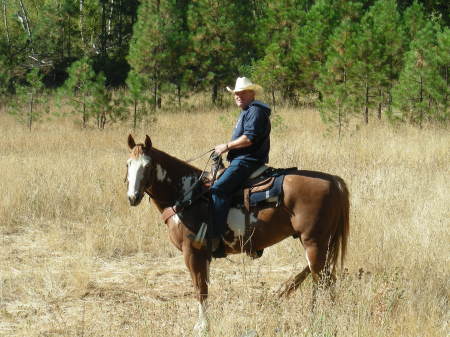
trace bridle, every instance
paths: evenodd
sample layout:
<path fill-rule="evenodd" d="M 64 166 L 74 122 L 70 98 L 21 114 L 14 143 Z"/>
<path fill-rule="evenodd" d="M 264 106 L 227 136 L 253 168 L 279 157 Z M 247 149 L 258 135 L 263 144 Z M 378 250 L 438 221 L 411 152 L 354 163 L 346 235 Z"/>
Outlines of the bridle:
<path fill-rule="evenodd" d="M 156 201 L 166 204 L 170 204 L 170 202 L 164 202 L 164 201 L 157 198 L 152 194 L 150 190 L 154 183 L 156 179 L 156 165 L 152 159 L 149 166 L 151 167 L 146 167 L 144 172 L 144 176 L 141 183 L 141 189 L 142 193 L 147 193 L 150 197 Z M 126 166 L 126 173 L 124 179 L 124 183 L 129 184 L 128 177 L 128 163 Z M 149 154 L 148 155 L 151 157 Z"/>
<path fill-rule="evenodd" d="M 188 163 L 198 159 L 210 153 L 210 155 L 204 168 L 193 185 L 185 192 L 180 201 L 176 201 L 175 203 L 180 205 L 183 204 L 182 208 L 190 205 L 199 198 L 197 197 L 191 200 L 185 201 L 185 197 L 193 191 L 203 179 L 206 172 L 206 168 L 212 158 L 215 163 L 222 162 L 222 160 L 220 156 L 215 155 L 214 149 L 211 149 L 198 156 L 192 158 L 186 161 Z M 154 183 L 156 179 L 156 164 L 153 159 L 150 162 L 150 167 L 146 167 L 144 172 L 144 176 L 141 183 L 142 188 L 141 189 L 143 193 L 147 193 L 149 197 L 153 199 L 157 202 L 162 205 L 173 206 L 173 201 L 165 201 L 155 196 L 150 190 Z M 124 178 L 124 182 L 129 184 L 128 177 L 128 163 L 126 166 L 126 173 Z M 216 168 L 213 173 L 213 183 L 215 179 L 217 174 Z M 178 207 L 179 210 L 182 207 Z"/>

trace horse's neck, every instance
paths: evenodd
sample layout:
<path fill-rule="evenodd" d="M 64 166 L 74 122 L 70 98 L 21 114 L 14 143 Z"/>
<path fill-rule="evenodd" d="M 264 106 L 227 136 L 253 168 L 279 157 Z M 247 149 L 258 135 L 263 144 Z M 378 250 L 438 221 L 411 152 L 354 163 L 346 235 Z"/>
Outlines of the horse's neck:
<path fill-rule="evenodd" d="M 196 181 L 201 172 L 201 171 L 185 162 L 157 149 L 153 148 L 152 149 L 151 157 L 154 162 L 155 177 L 151 187 L 149 189 L 150 194 L 153 198 L 154 202 L 161 212 L 166 207 L 174 205 L 178 201 L 191 197 L 193 195 L 189 191 L 192 186 Z"/>

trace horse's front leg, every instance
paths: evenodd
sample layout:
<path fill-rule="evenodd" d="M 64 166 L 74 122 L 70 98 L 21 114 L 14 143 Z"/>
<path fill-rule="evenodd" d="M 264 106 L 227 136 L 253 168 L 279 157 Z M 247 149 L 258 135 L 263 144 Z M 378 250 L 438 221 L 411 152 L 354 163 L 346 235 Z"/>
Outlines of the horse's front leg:
<path fill-rule="evenodd" d="M 209 324 L 206 310 L 207 308 L 209 261 L 208 257 L 205 252 L 197 250 L 191 247 L 190 241 L 187 238 L 183 244 L 183 253 L 186 264 L 190 272 L 193 283 L 199 304 L 199 317 L 194 329 L 198 336 L 208 336 L 209 330 Z"/>

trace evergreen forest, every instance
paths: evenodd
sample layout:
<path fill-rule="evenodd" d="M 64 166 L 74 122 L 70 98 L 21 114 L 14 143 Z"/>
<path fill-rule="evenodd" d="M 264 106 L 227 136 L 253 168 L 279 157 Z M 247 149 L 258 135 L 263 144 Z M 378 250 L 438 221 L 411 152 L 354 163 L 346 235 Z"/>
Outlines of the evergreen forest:
<path fill-rule="evenodd" d="M 276 1 L 260 0 L 238 1 L 204 0 L 0 0 L 0 104 L 31 129 L 33 123 L 47 114 L 46 100 L 50 97 L 57 97 L 71 106 L 70 113 L 78 115 L 84 127 L 93 121 L 100 128 L 119 120 L 132 120 L 134 125 L 149 112 L 172 106 L 182 108 L 189 97 L 197 93 L 207 94 L 212 104 L 219 106 L 224 104 L 225 86 L 233 86 L 237 76 L 247 76 L 265 88 L 266 98 L 272 106 L 287 104 L 294 106 L 308 104 L 318 107 L 324 122 L 340 128 L 351 118 L 356 117 L 367 124 L 374 118 L 421 125 L 425 122 L 447 123 L 449 119 L 450 13 L 448 1 L 372 0 L 280 0 Z"/>

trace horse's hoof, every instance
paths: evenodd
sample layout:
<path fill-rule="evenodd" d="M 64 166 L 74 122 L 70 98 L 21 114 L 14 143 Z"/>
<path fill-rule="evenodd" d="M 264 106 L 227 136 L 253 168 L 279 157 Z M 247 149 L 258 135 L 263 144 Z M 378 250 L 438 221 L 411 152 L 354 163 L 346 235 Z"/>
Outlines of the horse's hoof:
<path fill-rule="evenodd" d="M 209 337 L 209 327 L 207 323 L 203 322 L 198 322 L 194 327 L 194 335 L 197 337 Z"/>

